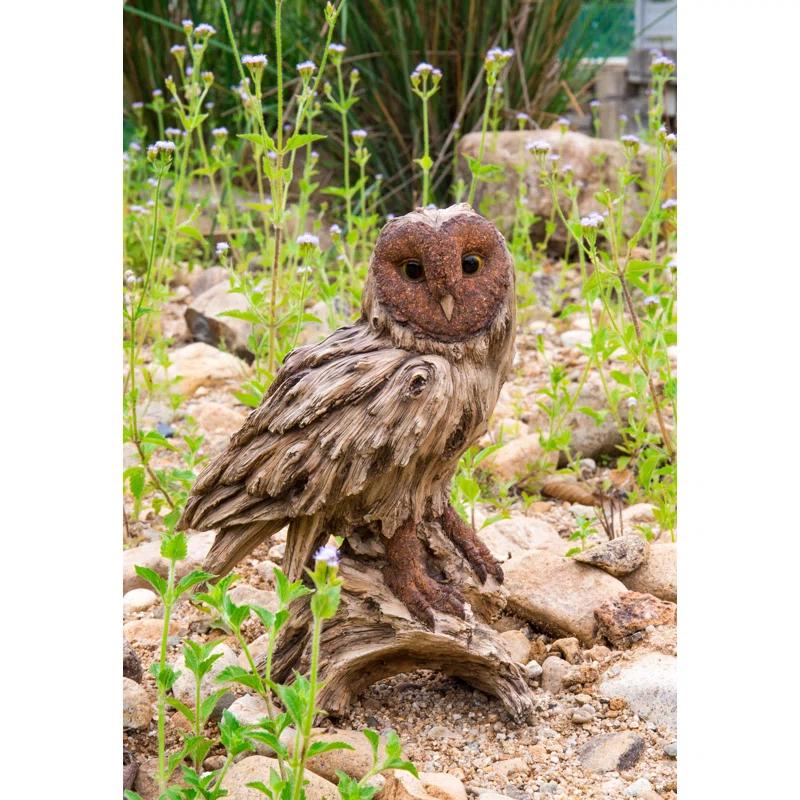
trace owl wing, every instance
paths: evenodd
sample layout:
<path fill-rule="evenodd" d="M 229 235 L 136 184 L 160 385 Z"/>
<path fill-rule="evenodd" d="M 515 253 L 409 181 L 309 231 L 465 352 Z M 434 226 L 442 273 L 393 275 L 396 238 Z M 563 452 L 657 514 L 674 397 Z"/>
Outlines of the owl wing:
<path fill-rule="evenodd" d="M 268 523 L 274 529 L 293 518 L 326 510 L 363 491 L 369 481 L 378 479 L 393 467 L 405 468 L 415 457 L 424 460 L 440 455 L 449 435 L 448 400 L 453 394 L 453 378 L 450 365 L 443 357 L 400 350 L 362 323 L 338 330 L 320 344 L 296 350 L 289 356 L 260 407 L 251 413 L 241 430 L 233 436 L 228 448 L 200 474 L 180 522 L 180 528 L 209 529 Z"/>

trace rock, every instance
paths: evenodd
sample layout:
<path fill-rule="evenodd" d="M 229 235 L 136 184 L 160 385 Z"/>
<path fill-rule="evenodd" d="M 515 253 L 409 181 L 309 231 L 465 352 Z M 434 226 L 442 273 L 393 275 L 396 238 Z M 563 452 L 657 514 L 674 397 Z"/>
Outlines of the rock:
<path fill-rule="evenodd" d="M 162 637 L 163 625 L 163 620 L 151 618 L 131 620 L 123 625 L 123 635 L 128 641 L 137 643 L 142 645 L 153 646 L 160 645 Z M 174 619 L 169 621 L 168 636 L 177 636 L 181 629 L 179 623 Z"/>
<path fill-rule="evenodd" d="M 280 542 L 271 546 L 268 552 L 268 555 L 271 560 L 279 564 L 281 563 L 285 552 L 286 544 L 285 542 Z"/>
<path fill-rule="evenodd" d="M 233 716 L 243 725 L 254 725 L 259 723 L 263 718 L 268 717 L 268 710 L 267 705 L 263 698 L 257 695 L 246 694 L 235 699 L 228 709 Z"/>
<path fill-rule="evenodd" d="M 144 800 L 159 800 L 160 794 L 158 784 L 158 757 L 153 757 L 144 760 L 139 766 L 133 788 L 140 796 Z M 187 786 L 182 780 L 180 768 L 173 773 L 172 778 L 168 781 L 168 786 L 181 787 Z"/>
<path fill-rule="evenodd" d="M 578 753 L 581 764 L 586 770 L 599 773 L 613 771 L 624 771 L 629 769 L 640 759 L 645 747 L 645 740 L 637 734 L 628 732 L 597 735 L 593 737 L 580 748 Z"/>
<path fill-rule="evenodd" d="M 149 588 L 149 584 L 135 573 L 135 565 L 144 566 L 154 570 L 163 577 L 167 577 L 168 561 L 160 557 L 160 541 L 153 541 L 125 550 L 123 554 L 123 592 L 127 593 L 132 589 L 141 587 Z M 187 536 L 187 558 L 176 563 L 176 579 L 179 579 L 193 570 L 201 568 L 203 562 L 215 538 L 215 532 L 211 531 Z"/>
<path fill-rule="evenodd" d="M 136 776 L 139 766 L 137 761 L 133 755 L 129 750 L 123 749 L 123 790 L 128 789 L 133 789 Z"/>
<path fill-rule="evenodd" d="M 628 786 L 624 791 L 625 796 L 632 797 L 641 797 L 653 791 L 652 783 L 645 778 L 640 778 Z"/>
<path fill-rule="evenodd" d="M 432 796 L 426 790 L 421 780 L 416 778 L 408 772 L 400 770 L 390 770 L 383 774 L 386 779 L 382 788 L 374 800 L 431 800 Z"/>
<path fill-rule="evenodd" d="M 264 795 L 256 789 L 247 788 L 247 784 L 256 781 L 261 781 L 268 784 L 270 768 L 278 770 L 278 760 L 260 755 L 250 755 L 232 766 L 228 771 L 224 785 L 228 792 L 226 800 L 263 800 Z M 332 783 L 311 772 L 306 770 L 305 777 L 308 781 L 304 788 L 307 800 L 333 800 L 339 796 L 336 786 Z"/>
<path fill-rule="evenodd" d="M 190 294 L 194 297 L 199 297 L 209 289 L 214 286 L 221 284 L 228 285 L 230 274 L 228 270 L 222 267 L 214 266 L 194 272 L 189 280 L 188 287 Z"/>
<path fill-rule="evenodd" d="M 525 669 L 527 674 L 530 678 L 534 680 L 540 678 L 543 673 L 543 669 L 541 665 L 535 660 L 531 660 L 526 664 Z"/>
<path fill-rule="evenodd" d="M 460 735 L 443 725 L 434 725 L 428 730 L 427 734 L 428 738 L 438 740 L 443 740 L 460 738 Z"/>
<path fill-rule="evenodd" d="M 276 611 L 278 607 L 279 603 L 277 596 L 274 591 L 262 590 L 245 583 L 235 584 L 228 593 L 232 601 L 238 605 L 247 605 L 263 607 L 271 611 Z"/>
<path fill-rule="evenodd" d="M 567 330 L 560 335 L 561 344 L 565 347 L 575 348 L 583 346 L 587 347 L 591 346 L 591 333 L 586 330 L 574 329 L 576 330 Z"/>
<path fill-rule="evenodd" d="M 532 433 L 524 435 L 512 440 L 485 458 L 480 466 L 494 478 L 502 482 L 525 482 L 529 475 L 546 471 L 555 466 L 558 457 L 556 453 L 544 451 L 540 445 L 539 434 Z"/>
<path fill-rule="evenodd" d="M 553 210 L 551 191 L 541 184 L 539 164 L 526 149 L 527 142 L 545 140 L 560 157 L 559 167 L 571 166 L 576 184 L 579 188 L 577 202 L 582 214 L 604 211 L 594 196 L 606 186 L 614 192 L 619 185 L 618 172 L 626 160 L 624 145 L 615 140 L 597 138 L 571 131 L 562 134 L 558 129 L 541 129 L 534 131 L 503 131 L 492 137 L 491 146 L 485 148 L 483 162 L 498 165 L 505 171 L 505 180 L 501 183 L 479 183 L 475 205 L 494 220 L 502 230 L 509 229 L 513 222 L 520 178 L 517 171 L 521 163 L 527 166 L 520 179 L 524 182 L 527 209 L 543 220 L 548 220 Z M 635 231 L 645 210 L 635 184 L 626 188 L 624 230 L 629 236 Z M 459 142 L 458 151 L 463 155 L 478 157 L 481 136 L 479 132 L 467 133 Z M 646 147 L 642 147 L 633 162 L 633 171 L 644 174 Z M 567 236 L 562 224 L 558 224 L 551 241 L 563 245 Z M 459 159 L 459 165 L 468 183 L 470 178 L 464 159 Z M 570 213 L 569 202 L 565 196 L 562 202 L 565 215 Z M 533 230 L 536 237 L 539 233 L 541 223 Z"/>
<path fill-rule="evenodd" d="M 247 417 L 245 413 L 216 402 L 208 401 L 196 405 L 190 412 L 203 432 L 210 436 L 231 436 L 241 428 Z"/>
<path fill-rule="evenodd" d="M 455 776 L 443 773 L 434 773 L 424 772 L 420 774 L 420 781 L 429 796 L 438 800 L 467 800 L 467 792 L 462 781 Z"/>
<path fill-rule="evenodd" d="M 210 387 L 226 381 L 242 381 L 250 375 L 250 368 L 237 357 L 202 342 L 194 342 L 170 352 L 171 364 L 165 369 L 159 365 L 154 367 L 152 371 L 154 381 L 158 383 L 167 383 L 173 386 L 173 391 L 188 397 L 192 395 L 201 387 Z"/>
<path fill-rule="evenodd" d="M 146 690 L 138 683 L 128 678 L 123 676 L 123 728 L 138 730 L 148 727 L 152 716 L 152 706 Z"/>
<path fill-rule="evenodd" d="M 619 538 L 604 542 L 577 553 L 573 558 L 577 561 L 589 564 L 600 568 L 617 578 L 629 574 L 641 566 L 647 558 L 648 544 L 644 538 L 638 535 L 627 535 Z"/>
<path fill-rule="evenodd" d="M 314 344 L 326 337 L 332 332 L 329 322 L 330 315 L 328 306 L 325 301 L 320 300 L 311 307 L 308 311 L 309 314 L 317 318 L 319 322 L 310 321 L 302 325 L 298 341 L 298 345 L 305 345 Z"/>
<path fill-rule="evenodd" d="M 663 750 L 664 754 L 673 759 L 677 759 L 677 741 L 673 741 L 664 746 Z"/>
<path fill-rule="evenodd" d="M 535 625 L 560 636 L 575 636 L 587 647 L 594 643 L 596 625 L 593 610 L 607 600 L 615 598 L 625 591 L 625 586 L 617 579 L 604 572 L 544 550 L 511 559 L 504 564 L 505 586 L 508 590 L 508 610 Z"/>
<path fill-rule="evenodd" d="M 599 675 L 597 667 L 590 664 L 579 664 L 575 665 L 571 665 L 562 678 L 562 682 L 565 687 L 575 686 L 581 684 L 589 684 L 595 682 Z"/>
<path fill-rule="evenodd" d="M 510 630 L 499 634 L 499 638 L 503 640 L 513 660 L 520 664 L 525 664 L 529 660 L 530 646 L 530 641 L 521 630 Z"/>
<path fill-rule="evenodd" d="M 571 719 L 575 724 L 585 724 L 591 722 L 595 717 L 596 713 L 594 708 L 589 704 L 585 704 L 572 712 Z"/>
<path fill-rule="evenodd" d="M 654 543 L 650 545 L 648 557 L 644 564 L 631 574 L 624 576 L 623 582 L 630 590 L 651 594 L 663 600 L 677 602 L 677 546 L 673 543 Z"/>
<path fill-rule="evenodd" d="M 499 760 L 490 766 L 487 771 L 503 777 L 508 777 L 514 774 L 527 774 L 530 770 L 524 758 L 520 757 Z"/>
<path fill-rule="evenodd" d="M 269 640 L 269 633 L 264 633 L 248 644 L 248 649 L 255 663 L 259 664 L 266 656 Z M 249 669 L 250 665 L 243 651 L 238 657 L 237 663 L 245 669 Z"/>
<path fill-rule="evenodd" d="M 549 796 L 554 796 L 562 793 L 562 788 L 557 782 L 553 781 L 548 781 L 540 785 L 539 790 L 542 795 Z"/>
<path fill-rule="evenodd" d="M 307 763 L 307 768 L 326 780 L 334 781 L 338 783 L 337 770 L 341 770 L 351 777 L 361 780 L 372 768 L 372 753 L 370 745 L 363 733 L 349 730 L 335 730 L 316 733 L 312 741 L 331 742 L 342 742 L 351 746 L 351 750 L 336 750 L 327 752 L 311 758 Z M 294 739 L 285 741 L 291 756 L 294 751 Z M 383 754 L 383 746 L 379 752 Z"/>
<path fill-rule="evenodd" d="M 253 356 L 248 347 L 248 340 L 253 325 L 245 320 L 226 316 L 226 312 L 245 312 L 250 311 L 248 301 L 242 293 L 229 291 L 229 285 L 221 282 L 210 287 L 198 296 L 194 297 L 185 313 L 185 321 L 195 341 L 221 348 L 251 363 Z"/>
<path fill-rule="evenodd" d="M 532 517 L 515 516 L 508 519 L 499 520 L 480 530 L 477 534 L 498 561 L 504 562 L 513 557 L 523 555 L 535 550 L 546 549 L 561 555 L 565 550 L 565 544 L 554 527 L 543 520 Z"/>
<path fill-rule="evenodd" d="M 565 660 L 571 664 L 576 664 L 583 661 L 583 656 L 579 641 L 574 637 L 569 637 L 556 640 L 551 645 L 551 650 L 562 655 Z"/>
<path fill-rule="evenodd" d="M 123 613 L 128 614 L 140 611 L 145 611 L 157 603 L 159 598 L 152 590 L 144 588 L 137 588 L 126 592 L 123 597 Z"/>
<path fill-rule="evenodd" d="M 624 509 L 622 515 L 624 523 L 631 526 L 638 524 L 650 524 L 655 522 L 654 511 L 654 505 L 647 503 L 638 503 Z"/>
<path fill-rule="evenodd" d="M 213 649 L 212 653 L 221 653 L 221 657 L 216 660 L 202 679 L 200 689 L 201 699 L 205 699 L 219 689 L 225 688 L 225 684 L 217 681 L 216 677 L 225 667 L 238 664 L 236 655 L 228 645 L 220 643 Z M 173 667 L 181 673 L 173 686 L 173 693 L 175 697 L 192 708 L 195 704 L 195 675 L 186 667 L 183 653 L 175 661 Z"/>
<path fill-rule="evenodd" d="M 633 635 L 651 626 L 657 625 L 674 624 L 676 617 L 676 605 L 660 600 L 652 595 L 635 592 L 628 592 L 616 598 L 608 600 L 595 609 L 595 617 L 598 623 L 599 632 L 614 646 L 621 647 L 630 643 Z"/>
<path fill-rule="evenodd" d="M 497 791 L 480 787 L 476 787 L 474 790 L 477 795 L 478 800 L 514 800 L 511 796 L 497 792 Z"/>
<path fill-rule="evenodd" d="M 563 680 L 569 670 L 569 663 L 557 656 L 550 656 L 544 660 L 542 667 L 542 679 L 541 683 L 542 689 L 554 695 L 559 694 L 563 688 Z"/>
<path fill-rule="evenodd" d="M 601 456 L 616 454 L 619 446 L 622 442 L 622 436 L 615 422 L 612 414 L 608 412 L 608 404 L 601 386 L 588 383 L 582 388 L 575 405 L 575 409 L 565 417 L 563 425 L 571 431 L 569 447 L 573 458 L 587 458 L 596 459 Z M 583 406 L 605 416 L 599 424 L 593 417 L 579 410 Z M 558 466 L 565 466 L 570 459 L 563 451 L 559 457 Z"/>
<path fill-rule="evenodd" d="M 137 682 L 141 682 L 142 672 L 142 667 L 138 656 L 131 646 L 128 640 L 123 639 L 123 676 Z"/>
<path fill-rule="evenodd" d="M 617 675 L 606 678 L 597 685 L 597 693 L 606 699 L 621 698 L 625 700 L 633 712 L 659 726 L 663 725 L 672 730 L 676 730 L 677 702 L 677 658 L 656 652 L 648 652 L 637 657 L 622 667 Z"/>

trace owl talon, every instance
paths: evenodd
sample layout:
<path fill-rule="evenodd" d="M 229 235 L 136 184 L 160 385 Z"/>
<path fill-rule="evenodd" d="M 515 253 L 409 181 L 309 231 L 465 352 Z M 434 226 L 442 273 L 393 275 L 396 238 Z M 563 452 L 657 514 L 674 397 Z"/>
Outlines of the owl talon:
<path fill-rule="evenodd" d="M 441 519 L 443 529 L 448 537 L 462 552 L 482 583 L 486 582 L 488 575 L 492 575 L 499 583 L 503 582 L 504 576 L 501 566 L 494 558 L 484 543 L 480 540 L 472 527 L 466 524 L 452 507 L 448 506 Z"/>
<path fill-rule="evenodd" d="M 432 630 L 435 624 L 434 610 L 466 619 L 465 600 L 458 590 L 453 587 L 442 584 L 427 575 L 424 568 L 425 556 L 423 547 L 416 534 L 416 528 L 412 523 L 408 523 L 394 533 L 386 544 L 387 563 L 384 569 L 384 578 L 388 587 L 406 606 L 414 617 L 425 623 Z"/>

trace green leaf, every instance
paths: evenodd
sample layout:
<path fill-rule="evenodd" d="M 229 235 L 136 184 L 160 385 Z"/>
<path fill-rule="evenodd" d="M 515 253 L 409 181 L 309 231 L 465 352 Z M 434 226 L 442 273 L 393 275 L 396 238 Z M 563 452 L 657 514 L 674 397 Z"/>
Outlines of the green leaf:
<path fill-rule="evenodd" d="M 145 484 L 145 471 L 143 466 L 135 466 L 126 470 L 130 490 L 135 499 L 141 499 Z"/>
<path fill-rule="evenodd" d="M 276 735 L 267 731 L 259 730 L 248 730 L 245 735 L 249 739 L 265 744 L 273 750 L 279 757 L 288 758 L 288 750 Z"/>
<path fill-rule="evenodd" d="M 337 750 L 354 750 L 355 748 L 349 744 L 342 742 L 324 742 L 318 741 L 312 743 L 307 750 L 307 757 L 309 758 L 322 753 Z"/>
<path fill-rule="evenodd" d="M 362 732 L 369 742 L 372 751 L 373 761 L 375 764 L 377 761 L 380 742 L 380 737 L 378 733 L 372 729 L 366 728 Z"/>
<path fill-rule="evenodd" d="M 220 699 L 227 693 L 227 689 L 221 689 L 212 693 L 201 701 L 200 710 L 200 719 L 202 726 L 206 723 L 210 717 Z"/>
<path fill-rule="evenodd" d="M 218 316 L 228 317 L 243 320 L 253 324 L 257 324 L 260 322 L 260 318 L 255 312 L 247 310 L 229 310 L 229 311 L 218 312 Z"/>
<path fill-rule="evenodd" d="M 569 549 L 568 549 L 566 553 L 565 552 L 565 557 L 571 557 L 582 551 L 582 548 L 578 547 L 574 547 Z"/>
<path fill-rule="evenodd" d="M 189 225 L 183 224 L 178 227 L 177 232 L 182 235 L 185 235 L 198 241 L 204 242 L 205 238 L 201 232 L 196 228 Z"/>
<path fill-rule="evenodd" d="M 187 558 L 188 550 L 185 533 L 181 532 L 176 532 L 171 534 L 164 534 L 161 544 L 160 553 L 163 558 L 173 561 L 180 561 Z"/>
<path fill-rule="evenodd" d="M 294 135 L 288 139 L 283 148 L 283 152 L 287 153 L 300 148 L 306 145 L 326 138 L 324 135 L 318 134 L 299 133 Z"/>
<path fill-rule="evenodd" d="M 160 596 L 163 599 L 167 591 L 167 581 L 159 575 L 153 570 L 147 567 L 136 565 L 135 570 L 136 574 L 150 584 Z"/>
<path fill-rule="evenodd" d="M 263 782 L 259 781 L 254 781 L 246 784 L 246 787 L 254 789 L 271 798 L 273 797 L 272 790 L 267 787 Z"/>
<path fill-rule="evenodd" d="M 222 670 L 217 676 L 216 681 L 223 682 L 237 683 L 257 691 L 261 690 L 261 683 L 259 678 L 250 671 L 243 668 L 237 665 L 230 665 Z"/>
<path fill-rule="evenodd" d="M 139 794 L 134 791 L 128 789 L 123 791 L 124 800 L 144 800 Z"/>
<path fill-rule="evenodd" d="M 176 598 L 181 596 L 187 590 L 201 583 L 209 580 L 213 578 L 213 574 L 200 570 L 193 570 L 179 581 L 175 588 L 175 594 Z"/>
<path fill-rule="evenodd" d="M 263 136 L 260 134 L 238 134 L 238 138 L 244 139 L 260 146 L 266 150 L 277 150 L 276 146 L 273 139 L 269 135 Z"/>
<path fill-rule="evenodd" d="M 384 762 L 384 769 L 397 769 L 406 771 L 412 774 L 415 778 L 420 778 L 416 768 L 413 763 L 404 759 L 398 758 L 396 759 L 391 759 Z"/>
<path fill-rule="evenodd" d="M 295 686 L 289 686 L 275 685 L 275 691 L 284 707 L 294 723 L 298 726 L 302 724 L 306 704 Z M 299 676 L 296 683 L 299 682 Z"/>
<path fill-rule="evenodd" d="M 166 703 L 170 706 L 174 708 L 184 716 L 193 726 L 195 721 L 195 714 L 193 710 L 181 701 L 173 696 L 168 696 L 164 698 Z"/>

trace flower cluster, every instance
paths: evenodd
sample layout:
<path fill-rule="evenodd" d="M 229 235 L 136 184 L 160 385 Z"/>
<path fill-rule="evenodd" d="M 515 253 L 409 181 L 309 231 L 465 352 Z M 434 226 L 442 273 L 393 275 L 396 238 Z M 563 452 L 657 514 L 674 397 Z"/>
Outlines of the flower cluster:
<path fill-rule="evenodd" d="M 316 65 L 312 60 L 307 60 L 297 64 L 296 68 L 301 77 L 305 80 L 307 80 L 312 76 L 316 69 Z"/>
<path fill-rule="evenodd" d="M 194 29 L 194 35 L 199 38 L 209 38 L 217 33 L 216 29 L 211 25 L 206 23 L 202 23 Z"/>
<path fill-rule="evenodd" d="M 329 545 L 325 545 L 317 550 L 314 556 L 315 561 L 323 561 L 330 567 L 338 566 L 340 559 L 339 553 L 336 547 Z"/>
<path fill-rule="evenodd" d="M 147 157 L 150 162 L 154 162 L 160 156 L 162 160 L 167 163 L 171 160 L 176 148 L 175 143 L 171 141 L 159 140 L 147 147 Z"/>
<path fill-rule="evenodd" d="M 243 65 L 247 66 L 256 79 L 258 79 L 266 66 L 268 62 L 267 56 L 264 54 L 246 54 L 241 57 L 241 61 Z"/>
<path fill-rule="evenodd" d="M 581 226 L 585 229 L 597 230 L 604 222 L 604 216 L 596 211 L 594 211 L 581 218 Z"/>
<path fill-rule="evenodd" d="M 624 145 L 627 152 L 633 155 L 637 154 L 641 145 L 640 139 L 636 135 L 630 134 L 621 136 L 620 140 Z"/>
<path fill-rule="evenodd" d="M 356 129 L 351 132 L 351 135 L 356 145 L 359 147 L 361 146 L 367 137 L 367 132 L 363 129 Z"/>

